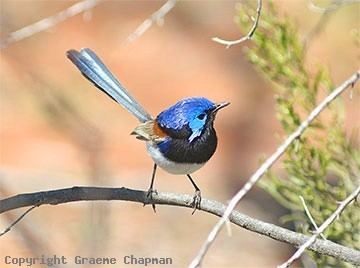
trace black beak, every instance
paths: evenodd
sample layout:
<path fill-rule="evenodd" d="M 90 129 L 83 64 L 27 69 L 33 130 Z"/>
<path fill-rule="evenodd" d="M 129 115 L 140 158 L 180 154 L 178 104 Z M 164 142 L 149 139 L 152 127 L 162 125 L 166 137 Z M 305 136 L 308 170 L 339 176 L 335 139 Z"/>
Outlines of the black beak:
<path fill-rule="evenodd" d="M 223 108 L 229 105 L 231 103 L 229 102 L 220 102 L 222 103 L 217 103 L 213 111 L 211 112 L 215 114 L 218 111 Z"/>

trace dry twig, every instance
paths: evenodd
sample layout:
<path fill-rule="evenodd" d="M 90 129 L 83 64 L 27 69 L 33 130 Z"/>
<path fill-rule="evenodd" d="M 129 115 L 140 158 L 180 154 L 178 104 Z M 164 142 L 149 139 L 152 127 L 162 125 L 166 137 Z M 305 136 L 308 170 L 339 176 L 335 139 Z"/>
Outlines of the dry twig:
<path fill-rule="evenodd" d="M 304 48 L 307 48 L 314 37 L 318 36 L 318 35 L 326 26 L 330 20 L 330 17 L 334 15 L 339 9 L 347 5 L 355 3 L 359 1 L 349 0 L 334 0 L 326 7 L 321 7 L 316 5 L 313 1 L 309 1 L 309 9 L 315 12 L 322 13 L 319 19 L 315 25 L 310 29 L 308 33 L 304 35 L 303 44 L 304 44 Z"/>
<path fill-rule="evenodd" d="M 279 266 L 277 267 L 280 268 L 286 268 L 290 266 L 295 260 L 299 258 L 308 247 L 316 240 L 317 236 L 324 232 L 326 228 L 330 225 L 339 217 L 342 212 L 360 193 L 360 184 L 346 199 L 341 202 L 340 203 L 338 207 L 324 222 L 307 241 L 302 245 L 301 246 L 286 262 Z M 360 257 L 360 252 L 359 255 Z"/>
<path fill-rule="evenodd" d="M 100 3 L 100 0 L 83 0 L 56 14 L 24 27 L 20 29 L 9 34 L 5 39 L 0 41 L 0 48 L 4 48 L 10 44 L 21 40 L 48 29 L 65 20 L 80 13 L 87 11 L 93 8 Z"/>
<path fill-rule="evenodd" d="M 224 40 L 218 37 L 216 37 L 212 38 L 213 41 L 221 44 L 226 46 L 226 48 L 230 48 L 230 46 L 238 44 L 245 41 L 250 40 L 255 32 L 258 25 L 259 20 L 261 12 L 262 6 L 262 0 L 258 0 L 258 6 L 256 12 L 257 14 L 255 20 L 254 18 L 254 23 L 247 35 L 237 40 L 232 40 L 234 41 L 228 40 Z"/>
<path fill-rule="evenodd" d="M 299 196 L 300 199 L 304 208 L 305 212 L 309 219 L 316 231 L 317 229 L 318 231 L 318 227 L 309 210 L 303 197 L 301 196 Z M 325 237 L 321 232 L 320 236 L 325 240 L 327 239 Z"/>
<path fill-rule="evenodd" d="M 127 39 L 128 42 L 132 42 L 138 38 L 142 35 L 155 23 L 159 24 L 157 25 L 162 25 L 164 20 L 164 18 L 168 12 L 172 10 L 172 9 L 175 5 L 177 1 L 178 0 L 168 0 L 160 9 L 155 12 L 139 26 L 137 28 Z"/>
<path fill-rule="evenodd" d="M 36 205 L 33 206 L 28 209 L 19 217 L 8 227 L 3 231 L 0 233 L 0 237 L 1 236 L 5 234 L 11 230 L 12 228 L 13 227 L 19 222 L 30 212 L 35 208 L 38 206 Z"/>
<path fill-rule="evenodd" d="M 309 126 L 316 117 L 333 101 L 344 91 L 349 87 L 354 85 L 360 77 L 360 71 L 358 71 L 345 81 L 321 102 L 300 125 L 277 149 L 260 167 L 249 179 L 230 201 L 223 215 L 210 232 L 206 240 L 203 244 L 200 250 L 189 266 L 190 268 L 200 267 L 201 263 L 210 247 L 219 233 L 224 224 L 231 214 L 231 213 L 239 202 L 252 188 L 260 179 L 284 153 L 291 144 L 302 135 L 302 134 Z"/>

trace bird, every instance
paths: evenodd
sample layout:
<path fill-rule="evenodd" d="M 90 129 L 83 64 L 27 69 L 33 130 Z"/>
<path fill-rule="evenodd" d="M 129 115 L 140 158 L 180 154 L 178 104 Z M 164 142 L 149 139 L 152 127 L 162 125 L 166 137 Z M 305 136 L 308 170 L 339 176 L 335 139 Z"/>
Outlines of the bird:
<path fill-rule="evenodd" d="M 216 150 L 217 146 L 217 136 L 214 127 L 214 121 L 218 111 L 230 104 L 229 102 L 223 102 L 215 103 L 204 97 L 192 97 L 181 99 L 173 105 L 161 112 L 154 118 L 144 109 L 109 70 L 95 52 L 88 48 L 83 48 L 79 51 L 71 49 L 66 52 L 68 58 L 79 70 L 82 74 L 98 88 L 136 117 L 140 122 L 130 134 L 145 142 L 148 154 L 150 155 L 154 163 L 151 177 L 150 186 L 147 192 L 147 196 L 151 201 L 157 192 L 154 188 L 154 184 L 157 166 L 172 174 L 183 175 L 187 176 L 195 190 L 191 205 L 194 207 L 192 214 L 200 207 L 201 199 L 201 190 L 190 175 L 199 169 L 212 157 Z M 152 203 L 153 210 L 156 212 L 154 203 Z"/>

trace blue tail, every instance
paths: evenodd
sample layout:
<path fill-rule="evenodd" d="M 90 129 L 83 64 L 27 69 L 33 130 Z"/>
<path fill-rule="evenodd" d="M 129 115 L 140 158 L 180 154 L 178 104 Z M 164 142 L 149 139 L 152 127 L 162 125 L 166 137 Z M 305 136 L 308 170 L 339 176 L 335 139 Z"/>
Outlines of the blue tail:
<path fill-rule="evenodd" d="M 118 103 L 121 105 L 135 116 L 142 122 L 148 121 L 152 119 L 150 114 L 148 114 L 145 110 L 127 91 L 115 77 L 111 73 L 100 59 L 93 51 L 88 48 L 84 48 L 79 52 L 75 50 L 71 50 L 67 51 L 67 56 L 77 67 L 85 77 L 89 80 L 97 87 Z"/>

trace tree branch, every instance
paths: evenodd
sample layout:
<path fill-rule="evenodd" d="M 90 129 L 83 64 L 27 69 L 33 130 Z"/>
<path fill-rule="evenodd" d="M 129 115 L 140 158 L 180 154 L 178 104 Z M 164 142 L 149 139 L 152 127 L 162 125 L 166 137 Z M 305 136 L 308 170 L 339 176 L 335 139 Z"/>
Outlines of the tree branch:
<path fill-rule="evenodd" d="M 89 10 L 93 8 L 100 3 L 100 0 L 84 0 L 77 3 L 56 14 L 26 26 L 9 34 L 4 40 L 0 40 L 0 48 L 4 48 L 10 44 L 21 40 L 31 36 L 42 31 L 46 30 L 67 19 L 78 14 Z"/>
<path fill-rule="evenodd" d="M 218 37 L 216 37 L 212 38 L 213 41 L 221 44 L 226 46 L 226 48 L 229 48 L 230 46 L 238 44 L 245 41 L 250 40 L 255 32 L 258 25 L 259 20 L 261 12 L 262 6 L 262 0 L 258 0 L 258 6 L 256 11 L 257 15 L 254 21 L 254 23 L 247 35 L 237 40 L 229 41 L 231 40 L 224 40 Z"/>
<path fill-rule="evenodd" d="M 349 87 L 354 85 L 360 77 L 360 71 L 357 71 L 337 88 L 332 91 L 309 115 L 300 125 L 277 149 L 259 168 L 249 179 L 245 184 L 235 195 L 230 201 L 223 215 L 210 232 L 198 253 L 191 263 L 189 267 L 194 268 L 200 266 L 202 261 L 210 247 L 216 238 L 224 224 L 231 214 L 231 213 L 239 202 L 252 188 L 273 165 L 285 152 L 290 145 L 303 134 L 303 133 L 320 113 L 345 90 Z"/>
<path fill-rule="evenodd" d="M 325 230 L 330 225 L 339 217 L 342 212 L 360 193 L 360 185 L 359 185 L 354 192 L 351 193 L 345 200 L 340 203 L 338 207 L 330 216 L 315 232 L 307 241 L 303 244 L 299 248 L 286 262 L 279 266 L 277 267 L 280 268 L 286 268 L 290 266 L 294 261 L 300 257 L 303 253 L 316 239 L 318 235 L 322 234 Z M 359 255 L 360 257 L 360 252 Z"/>
<path fill-rule="evenodd" d="M 175 5 L 177 1 L 178 0 L 168 0 L 160 9 L 155 12 L 139 26 L 136 29 L 127 39 L 128 42 L 132 42 L 138 38 L 146 32 L 152 25 L 152 24 L 156 23 L 161 25 L 163 22 L 165 16 L 168 12 L 172 10 L 172 9 Z"/>
<path fill-rule="evenodd" d="M 21 194 L 0 200 L 0 214 L 15 209 L 30 206 L 38 206 L 47 204 L 54 205 L 71 202 L 80 201 L 111 200 L 116 200 L 131 201 L 146 204 L 168 205 L 185 207 L 193 209 L 192 204 L 192 196 L 172 193 L 159 193 L 153 196 L 151 201 L 147 196 L 147 192 L 143 191 L 120 188 L 90 187 L 74 187 L 63 189 L 23 194 Z M 253 232 L 258 233 L 279 241 L 291 244 L 295 246 L 299 246 L 306 242 L 309 236 L 297 233 L 278 226 L 255 219 L 233 210 L 229 219 L 234 224 Z M 356 250 L 342 246 L 330 241 L 315 239 L 314 243 L 310 245 L 309 249 L 319 253 L 331 256 L 356 265 L 360 265 L 360 252 Z M 226 206 L 219 202 L 203 198 L 201 202 L 199 210 L 221 217 L 224 213 Z"/>

